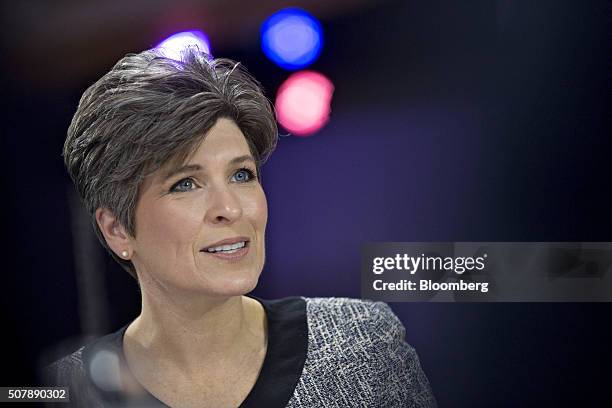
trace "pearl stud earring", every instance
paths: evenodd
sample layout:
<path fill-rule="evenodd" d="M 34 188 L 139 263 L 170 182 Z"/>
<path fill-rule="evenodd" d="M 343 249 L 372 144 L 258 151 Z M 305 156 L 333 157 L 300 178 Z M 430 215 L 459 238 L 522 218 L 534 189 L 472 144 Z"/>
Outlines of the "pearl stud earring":
<path fill-rule="evenodd" d="M 121 256 L 125 258 L 127 258 L 129 255 L 128 251 L 124 251 L 126 250 L 122 251 Z"/>

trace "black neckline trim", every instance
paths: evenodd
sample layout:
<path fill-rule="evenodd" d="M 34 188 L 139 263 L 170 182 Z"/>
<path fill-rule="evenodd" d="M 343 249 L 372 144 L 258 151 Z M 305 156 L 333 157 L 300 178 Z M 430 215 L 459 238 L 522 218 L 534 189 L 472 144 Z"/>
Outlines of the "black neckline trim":
<path fill-rule="evenodd" d="M 275 407 L 286 406 L 293 394 L 303 370 L 307 355 L 308 341 L 308 334 L 306 304 L 304 298 L 296 296 L 273 300 L 267 300 L 251 295 L 247 296 L 261 302 L 266 313 L 268 333 L 268 341 L 266 355 L 258 377 L 253 387 L 239 408 L 252 408 L 264 406 Z M 94 341 L 83 349 L 83 360 L 88 383 L 95 389 L 102 399 L 118 403 L 136 403 L 140 405 L 163 407 L 169 407 L 142 387 L 141 394 L 136 401 L 133 397 L 129 398 L 123 393 L 106 391 L 97 387 L 91 378 L 89 367 L 95 351 L 106 350 L 113 352 L 118 356 L 120 363 L 126 370 L 126 374 L 130 375 L 123 349 L 123 338 L 129 323 L 117 331 Z"/>

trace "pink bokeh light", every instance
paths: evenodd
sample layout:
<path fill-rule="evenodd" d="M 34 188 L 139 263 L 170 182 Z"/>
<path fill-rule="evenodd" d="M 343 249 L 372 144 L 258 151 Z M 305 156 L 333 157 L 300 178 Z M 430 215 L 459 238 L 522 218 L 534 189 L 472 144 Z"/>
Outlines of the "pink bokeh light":
<path fill-rule="evenodd" d="M 301 71 L 290 76 L 280 87 L 277 93 L 275 107 L 278 121 L 283 127 L 296 136 L 309 136 L 321 129 L 329 120 L 330 106 L 334 88 L 333 83 L 323 75 L 314 71 Z"/>

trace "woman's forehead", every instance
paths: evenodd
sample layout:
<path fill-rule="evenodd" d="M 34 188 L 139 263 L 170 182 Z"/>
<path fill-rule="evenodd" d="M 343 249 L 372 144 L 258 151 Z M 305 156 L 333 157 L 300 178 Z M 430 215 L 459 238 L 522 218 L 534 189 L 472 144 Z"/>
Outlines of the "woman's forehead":
<path fill-rule="evenodd" d="M 191 164 L 200 164 L 205 166 L 206 162 L 210 162 L 227 163 L 239 156 L 252 156 L 249 146 L 243 133 L 234 122 L 226 119 L 220 119 L 203 137 L 190 153 L 181 160 L 176 160 L 169 164 L 171 168 L 179 167 Z"/>
<path fill-rule="evenodd" d="M 194 151 L 190 158 L 194 156 L 219 156 L 223 157 L 232 156 L 236 154 L 244 154 L 249 153 L 249 149 L 248 144 L 244 135 L 238 126 L 233 121 L 223 118 L 218 120 L 212 128 L 206 133 L 201 141 Z"/>
<path fill-rule="evenodd" d="M 227 122 L 217 127 L 218 122 L 187 154 L 176 155 L 169 160 L 158 169 L 154 174 L 165 176 L 171 173 L 175 173 L 181 169 L 197 166 L 204 168 L 210 165 L 216 165 L 233 164 L 237 162 L 252 161 L 255 165 L 255 159 L 250 151 L 249 146 L 243 134 L 240 130 L 233 122 L 228 120 Z"/>

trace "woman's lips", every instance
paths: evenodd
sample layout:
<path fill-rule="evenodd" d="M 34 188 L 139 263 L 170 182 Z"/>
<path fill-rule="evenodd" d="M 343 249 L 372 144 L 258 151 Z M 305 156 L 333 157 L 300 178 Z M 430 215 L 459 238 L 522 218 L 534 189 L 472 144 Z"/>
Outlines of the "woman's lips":
<path fill-rule="evenodd" d="M 243 236 L 239 236 L 239 237 L 230 238 L 219 241 L 213 244 L 211 244 L 201 250 L 205 251 L 209 249 L 209 248 L 213 248 L 225 245 L 230 245 L 235 244 L 240 242 L 244 242 L 248 243 L 249 239 L 248 238 Z"/>
<path fill-rule="evenodd" d="M 241 260 L 248 254 L 250 246 L 250 242 L 246 242 L 245 246 L 232 253 L 226 253 L 222 251 L 218 252 L 199 251 L 207 255 L 209 255 L 219 259 L 231 262 L 237 262 Z"/>

